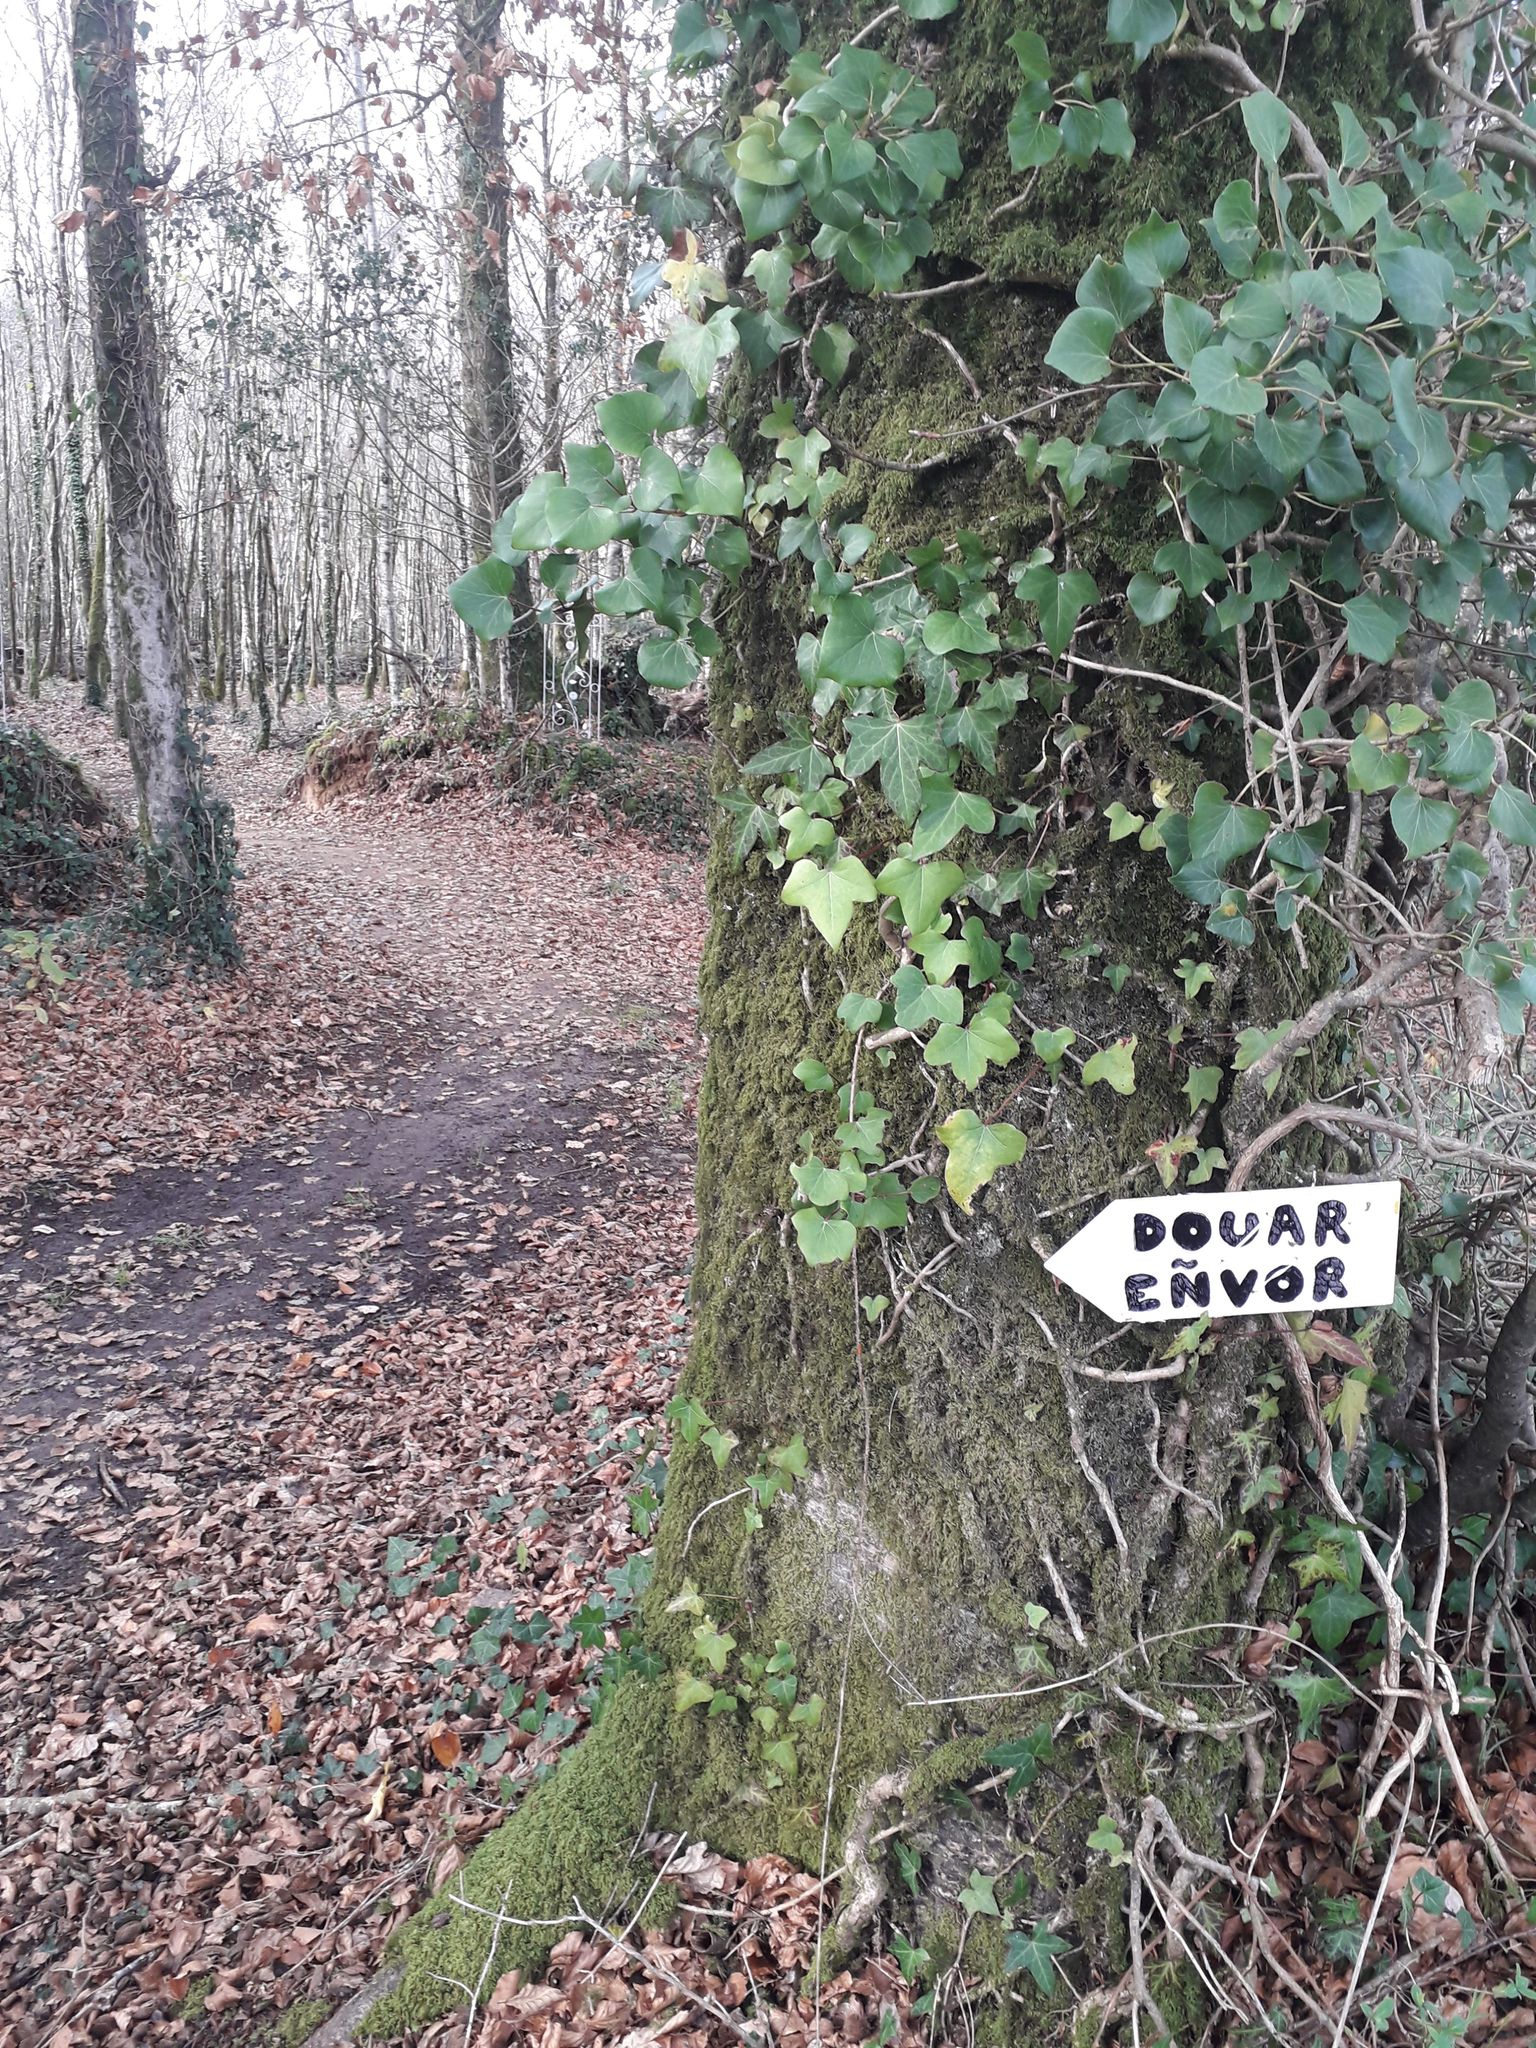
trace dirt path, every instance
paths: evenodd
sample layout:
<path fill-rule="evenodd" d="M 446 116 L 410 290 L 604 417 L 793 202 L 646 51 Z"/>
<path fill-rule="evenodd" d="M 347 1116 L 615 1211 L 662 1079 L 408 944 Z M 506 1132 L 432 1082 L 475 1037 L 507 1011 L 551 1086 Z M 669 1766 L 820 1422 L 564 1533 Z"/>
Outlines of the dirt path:
<path fill-rule="evenodd" d="M 0 1278 L 12 1311 L 0 1344 L 0 1956 L 0 2045 L 102 2039 L 115 2012 L 138 2039 L 259 2039 L 253 2020 L 360 1978 L 394 1923 L 585 1720 L 594 1659 L 619 1645 L 630 1553 L 646 1530 L 645 1475 L 681 1339 L 696 1048 L 692 1005 L 701 923 L 698 864 L 624 838 L 574 836 L 467 801 L 399 815 L 352 807 L 310 815 L 280 800 L 293 756 L 254 763 L 226 727 L 215 756 L 236 803 L 251 934 L 289 946 L 317 988 L 295 988 L 294 1059 L 323 1062 L 324 1087 L 275 1105 L 253 1142 L 231 1149 L 127 1141 L 105 1111 L 96 1176 L 50 1175 L 0 1222 Z M 50 705 L 43 720 L 119 792 L 123 768 L 110 734 Z M 500 1615 L 488 1684 L 470 1607 Z M 569 1626 L 595 1600 L 599 1626 Z M 67 1098 L 36 1113 L 84 1114 Z"/>

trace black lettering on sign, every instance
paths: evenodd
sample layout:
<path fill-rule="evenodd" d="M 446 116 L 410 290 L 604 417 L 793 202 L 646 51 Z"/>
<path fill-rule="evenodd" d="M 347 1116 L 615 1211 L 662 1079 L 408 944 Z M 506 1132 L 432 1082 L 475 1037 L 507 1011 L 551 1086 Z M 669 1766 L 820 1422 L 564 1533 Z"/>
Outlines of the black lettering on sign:
<path fill-rule="evenodd" d="M 1272 1268 L 1265 1278 L 1265 1292 L 1270 1300 L 1279 1303 L 1288 1303 L 1296 1299 L 1302 1290 L 1304 1282 L 1301 1270 L 1294 1266 Z"/>
<path fill-rule="evenodd" d="M 1146 1251 L 1155 1248 L 1164 1240 L 1165 1226 L 1157 1217 L 1147 1212 L 1136 1212 L 1133 1219 L 1133 1231 L 1135 1247 L 1138 1251 Z"/>
<path fill-rule="evenodd" d="M 1220 1234 L 1224 1242 L 1235 1248 L 1247 1243 L 1255 1236 L 1259 1227 L 1259 1218 L 1256 1212 L 1246 1212 L 1242 1230 L 1238 1230 L 1235 1212 L 1223 1212 L 1220 1222 Z"/>
<path fill-rule="evenodd" d="M 1320 1248 L 1325 1242 L 1330 1231 L 1342 1245 L 1351 1241 L 1347 1232 L 1343 1227 L 1347 1214 L 1346 1203 L 1336 1200 L 1325 1200 L 1318 1205 L 1315 1229 L 1315 1242 Z"/>
<path fill-rule="evenodd" d="M 1177 1309 L 1189 1304 L 1203 1310 L 1210 1306 L 1210 1276 L 1206 1273 L 1198 1273 L 1192 1276 L 1175 1270 L 1170 1279 L 1170 1307 Z"/>
<path fill-rule="evenodd" d="M 1156 1275 L 1142 1273 L 1130 1275 L 1125 1280 L 1125 1293 L 1128 1312 L 1133 1314 L 1154 1311 L 1160 1307 L 1160 1302 L 1150 1293 L 1156 1284 Z"/>
<path fill-rule="evenodd" d="M 1276 1208 L 1268 1235 L 1268 1244 L 1272 1247 L 1279 1243 L 1282 1234 L 1288 1235 L 1296 1246 L 1305 1245 L 1305 1235 L 1294 1207 L 1286 1202 Z"/>
<path fill-rule="evenodd" d="M 1233 1271 L 1223 1268 L 1219 1274 L 1223 1288 L 1231 1302 L 1240 1309 L 1245 1305 L 1258 1278 L 1257 1269 L 1252 1269 L 1240 1279 Z"/>
<path fill-rule="evenodd" d="M 1313 1295 L 1314 1302 L 1321 1303 L 1331 1295 L 1346 1299 L 1347 1291 L 1344 1282 L 1344 1261 L 1334 1256 L 1320 1259 L 1316 1263 L 1314 1276 Z"/>
<path fill-rule="evenodd" d="M 1175 1219 L 1172 1226 L 1172 1237 L 1184 1250 L 1193 1251 L 1200 1249 L 1209 1241 L 1211 1234 L 1211 1224 L 1205 1216 L 1198 1212 L 1181 1212 Z"/>

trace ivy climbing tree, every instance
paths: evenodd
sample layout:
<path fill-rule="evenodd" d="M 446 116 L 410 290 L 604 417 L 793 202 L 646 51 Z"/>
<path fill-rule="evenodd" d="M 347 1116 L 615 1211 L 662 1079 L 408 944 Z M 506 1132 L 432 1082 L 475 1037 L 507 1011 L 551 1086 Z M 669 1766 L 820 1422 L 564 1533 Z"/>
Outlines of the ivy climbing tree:
<path fill-rule="evenodd" d="M 1510 1076 L 1536 973 L 1514 911 L 1536 823 L 1529 794 L 1534 130 L 1522 51 L 1493 6 L 1425 19 L 1415 0 L 1179 7 L 1171 0 L 909 0 L 876 13 L 686 3 L 676 14 L 674 66 L 720 79 L 720 121 L 676 141 L 647 175 L 648 217 L 669 223 L 670 325 L 599 414 L 604 437 L 531 484 L 454 594 L 465 618 L 493 632 L 526 565 L 553 605 L 648 621 L 640 670 L 662 688 L 709 674 L 724 818 L 712 868 L 694 1352 L 681 1397 L 647 1621 L 581 1754 L 479 1853 L 445 1926 L 417 1928 L 399 2011 L 422 2013 L 485 1964 L 535 1966 L 560 1915 L 608 1895 L 647 1813 L 741 1855 L 774 1848 L 839 1879 L 839 1941 L 887 1910 L 946 2027 L 968 1978 L 995 2032 L 1047 2039 L 1046 2009 L 1071 2000 L 1166 2034 L 1218 1996 L 1258 2024 L 1240 1977 L 1191 1968 L 1198 1935 L 1157 1905 L 1222 1871 L 1229 1814 L 1276 1795 L 1290 1727 L 1354 1697 L 1331 1657 L 1370 1619 L 1361 1747 L 1388 1780 L 1446 1737 L 1456 1686 L 1424 1623 L 1414 1544 L 1476 1506 L 1434 1456 L 1371 1441 L 1372 1396 L 1398 1434 L 1445 1326 L 1484 1356 L 1509 1296 L 1507 1254 L 1533 1147 Z M 1408 1186 L 1397 1303 L 1371 1316 L 1273 1310 L 1154 1329 L 1111 1323 L 1052 1282 L 1045 1260 L 1112 1197 L 1391 1175 Z M 1484 1490 L 1531 1421 L 1524 1338 L 1506 1356 Z M 1245 1904 L 1239 1872 L 1207 1910 Z"/>

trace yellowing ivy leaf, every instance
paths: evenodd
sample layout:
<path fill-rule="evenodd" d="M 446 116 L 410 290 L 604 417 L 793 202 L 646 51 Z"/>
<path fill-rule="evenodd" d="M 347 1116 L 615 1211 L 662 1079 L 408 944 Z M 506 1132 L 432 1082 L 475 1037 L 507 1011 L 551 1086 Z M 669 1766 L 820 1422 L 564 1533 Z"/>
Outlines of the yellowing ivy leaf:
<path fill-rule="evenodd" d="M 1018 1162 L 1027 1150 L 1024 1135 L 1009 1123 L 984 1124 L 972 1108 L 960 1108 L 938 1127 L 936 1135 L 946 1149 L 945 1186 L 963 1211 L 970 1214 L 973 1196 L 1002 1166 Z"/>

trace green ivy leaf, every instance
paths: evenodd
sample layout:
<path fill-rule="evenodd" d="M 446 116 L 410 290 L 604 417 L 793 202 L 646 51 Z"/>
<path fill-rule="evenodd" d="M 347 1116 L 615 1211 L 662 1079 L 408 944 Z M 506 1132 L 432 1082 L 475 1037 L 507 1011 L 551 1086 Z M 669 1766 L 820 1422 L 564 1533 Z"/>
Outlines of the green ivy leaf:
<path fill-rule="evenodd" d="M 1169 222 L 1154 210 L 1143 224 L 1128 235 L 1124 244 L 1124 264 L 1134 279 L 1148 287 L 1160 287 L 1183 269 L 1189 257 L 1189 243 L 1181 226 L 1176 222 Z"/>
<path fill-rule="evenodd" d="M 1102 381 L 1110 371 L 1110 352 L 1120 329 L 1113 315 L 1100 308 L 1077 308 L 1059 327 L 1045 356 L 1045 364 L 1078 385 L 1089 385 Z"/>
<path fill-rule="evenodd" d="M 1043 1994 L 1050 1996 L 1058 1987 L 1053 1958 L 1069 1950 L 1070 1944 L 1052 1931 L 1046 1923 L 1040 1921 L 1030 1930 L 1014 1930 L 1008 1934 L 1004 1953 L 1004 1969 L 1011 1974 L 1027 1971 Z"/>
<path fill-rule="evenodd" d="M 842 381 L 851 362 L 855 346 L 852 335 L 846 326 L 831 321 L 818 329 L 810 345 L 810 355 L 813 363 L 830 386 L 835 386 Z"/>
<path fill-rule="evenodd" d="M 1200 1065 L 1190 1069 L 1184 1088 L 1192 1112 L 1196 1111 L 1204 1104 L 1214 1104 L 1218 1099 L 1224 1071 L 1217 1065 Z"/>
<path fill-rule="evenodd" d="M 1285 105 L 1270 91 L 1260 91 L 1245 98 L 1241 104 L 1242 119 L 1250 141 L 1261 160 L 1272 167 L 1277 166 L 1292 141 L 1291 121 Z"/>
<path fill-rule="evenodd" d="M 1389 807 L 1391 823 L 1409 857 L 1419 858 L 1436 851 L 1448 842 L 1455 828 L 1458 814 L 1454 805 L 1424 796 L 1412 786 L 1399 789 L 1393 797 Z"/>
<path fill-rule="evenodd" d="M 808 858 L 796 861 L 781 891 L 784 902 L 804 910 L 827 943 L 835 948 L 839 945 L 857 905 L 876 901 L 876 886 L 861 860 L 848 856 L 824 868 Z"/>
<path fill-rule="evenodd" d="M 674 1702 L 675 1711 L 680 1714 L 687 1712 L 695 1706 L 707 1704 L 715 1697 L 716 1688 L 700 1675 L 688 1673 L 679 1673 L 677 1680 Z"/>
<path fill-rule="evenodd" d="M 880 892 L 897 898 L 907 930 L 914 933 L 926 932 L 936 923 L 945 902 L 965 884 L 965 871 L 952 861 L 932 861 L 920 864 L 903 856 L 894 856 L 876 878 Z"/>
<path fill-rule="evenodd" d="M 995 822 L 993 807 L 985 798 L 956 788 L 946 780 L 925 777 L 924 802 L 911 841 L 913 855 L 919 858 L 942 851 L 963 829 L 984 834 L 991 831 Z"/>
<path fill-rule="evenodd" d="M 1029 1787 L 1037 1777 L 1041 1766 L 1054 1756 L 1054 1741 L 1050 1724 L 1042 1724 L 1023 1737 L 1006 1740 L 985 1752 L 984 1762 L 1012 1772 L 1005 1790 L 1007 1796 L 1013 1797 Z"/>
<path fill-rule="evenodd" d="M 698 475 L 685 483 L 685 497 L 688 511 L 702 517 L 712 516 L 738 520 L 743 515 L 744 479 L 740 462 L 733 452 L 722 444 L 709 449 Z"/>
<path fill-rule="evenodd" d="M 801 1252 L 807 1264 L 814 1266 L 845 1261 L 851 1254 L 856 1240 L 855 1226 L 844 1217 L 824 1217 L 816 1208 L 806 1207 L 793 1212 L 792 1220 Z"/>
<path fill-rule="evenodd" d="M 906 660 L 906 649 L 900 637 L 881 627 L 873 604 L 865 597 L 855 594 L 833 600 L 818 652 L 817 675 L 849 687 L 888 687 L 900 676 Z"/>
<path fill-rule="evenodd" d="M 1324 1586 L 1301 1611 L 1308 1622 L 1313 1640 L 1324 1653 L 1331 1653 L 1343 1643 L 1354 1623 L 1376 1613 L 1375 1603 L 1368 1595 L 1337 1584 Z"/>
<path fill-rule="evenodd" d="M 1348 1705 L 1354 1696 L 1349 1686 L 1341 1679 L 1325 1674 L 1307 1670 L 1282 1674 L 1276 1681 L 1279 1688 L 1289 1694 L 1297 1708 L 1300 1738 L 1306 1741 L 1317 1733 L 1323 1712 L 1331 1707 Z"/>
<path fill-rule="evenodd" d="M 1513 783 L 1506 781 L 1498 786 L 1489 804 L 1488 823 L 1506 841 L 1526 847 L 1536 847 L 1536 803 Z"/>
<path fill-rule="evenodd" d="M 1410 326 L 1438 330 L 1448 318 L 1448 300 L 1455 274 L 1448 259 L 1422 246 L 1411 245 L 1392 249 L 1377 249 L 1376 264 L 1385 293 L 1402 319 Z"/>
<path fill-rule="evenodd" d="M 930 712 L 906 719 L 870 714 L 857 714 L 847 718 L 844 772 L 850 778 L 860 777 L 878 765 L 882 791 L 894 810 L 909 824 L 915 819 L 921 802 L 923 775 L 944 773 L 949 767 L 950 755 L 941 738 L 936 717 Z"/>
<path fill-rule="evenodd" d="M 997 1901 L 994 1889 L 995 1877 L 973 1868 L 966 1885 L 958 1895 L 957 1903 L 967 1913 L 993 1918 L 1002 1918 L 1002 1910 Z"/>
<path fill-rule="evenodd" d="M 510 632 L 516 616 L 511 600 L 515 585 L 515 569 L 512 563 L 493 557 L 468 571 L 450 586 L 449 596 L 455 612 L 482 640 L 497 640 Z"/>
<path fill-rule="evenodd" d="M 678 689 L 689 687 L 697 678 L 701 665 L 699 659 L 683 640 L 669 635 L 657 635 L 642 641 L 637 651 L 636 660 L 641 676 L 654 687 Z"/>
<path fill-rule="evenodd" d="M 960 1108 L 938 1127 L 936 1133 L 947 1154 L 944 1178 L 949 1193 L 965 1213 L 970 1214 L 973 1196 L 1001 1168 L 1021 1160 L 1027 1147 L 1023 1133 L 1009 1123 L 986 1124 L 969 1108 Z"/>
<path fill-rule="evenodd" d="M 1347 624 L 1347 643 L 1349 651 L 1371 661 L 1386 662 L 1394 658 L 1411 618 L 1407 605 L 1395 596 L 1364 593 L 1345 602 L 1342 608 Z"/>
<path fill-rule="evenodd" d="M 1021 598 L 1036 605 L 1043 639 L 1053 656 L 1059 658 L 1068 645 L 1083 610 L 1098 601 L 1098 588 L 1092 576 L 1079 569 L 1057 574 L 1048 564 L 1030 564 L 1018 578 L 1017 587 Z"/>
<path fill-rule="evenodd" d="M 612 448 L 621 455 L 637 457 L 650 445 L 657 430 L 667 418 L 667 408 L 658 397 L 647 391 L 628 391 L 607 398 L 597 406 L 597 416 L 600 429 Z"/>
<path fill-rule="evenodd" d="M 1250 418 L 1263 411 L 1267 401 L 1263 383 L 1242 374 L 1235 358 L 1225 347 L 1217 345 L 1202 348 L 1190 364 L 1188 373 L 1196 398 L 1209 409 L 1231 417 Z"/>
<path fill-rule="evenodd" d="M 1115 1042 L 1091 1056 L 1083 1068 L 1082 1079 L 1085 1087 L 1101 1081 L 1123 1097 L 1134 1095 L 1136 1087 L 1134 1056 L 1138 1038 L 1134 1035 Z"/>
<path fill-rule="evenodd" d="M 1001 991 L 989 998 L 973 1015 L 968 1025 L 942 1024 L 924 1050 L 925 1064 L 948 1067 L 962 1084 L 974 1091 L 991 1065 L 1007 1065 L 1018 1053 L 1018 1043 L 1005 1025 L 1012 1013 L 1011 999 Z"/>

